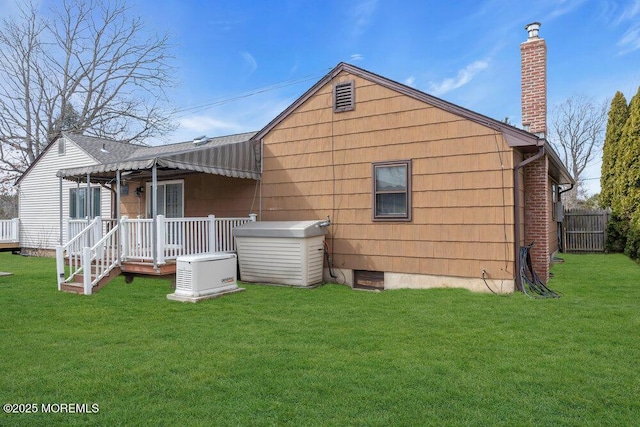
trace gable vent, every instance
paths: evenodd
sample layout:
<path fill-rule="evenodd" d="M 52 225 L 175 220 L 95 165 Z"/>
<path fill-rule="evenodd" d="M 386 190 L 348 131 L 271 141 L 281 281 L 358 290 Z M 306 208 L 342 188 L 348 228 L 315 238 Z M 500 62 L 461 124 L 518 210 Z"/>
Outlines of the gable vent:
<path fill-rule="evenodd" d="M 354 110 L 355 108 L 355 87 L 354 82 L 352 79 L 351 81 L 334 85 L 334 111 L 338 112 Z"/>

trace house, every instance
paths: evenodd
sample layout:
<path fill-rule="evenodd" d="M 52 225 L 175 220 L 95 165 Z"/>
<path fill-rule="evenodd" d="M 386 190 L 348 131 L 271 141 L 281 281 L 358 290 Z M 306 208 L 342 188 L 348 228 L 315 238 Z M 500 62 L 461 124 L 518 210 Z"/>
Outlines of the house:
<path fill-rule="evenodd" d="M 532 255 L 535 272 L 546 281 L 551 257 L 558 249 L 558 220 L 555 209 L 562 185 L 571 185 L 573 181 L 564 165 L 546 140 L 546 44 L 538 35 L 538 25 L 531 24 L 527 41 L 522 44 L 522 102 L 525 131 L 476 113 L 351 65 L 340 64 L 253 137 L 262 143 L 261 220 L 321 219 L 330 216 L 332 224 L 328 238 L 338 278 L 349 284 L 385 288 L 462 287 L 479 291 L 489 287 L 498 292 L 510 292 L 519 286 L 518 252 L 520 247 L 533 242 Z"/>
<path fill-rule="evenodd" d="M 23 252 L 32 252 L 53 251 L 56 246 L 67 239 L 67 224 L 61 224 L 60 219 L 65 218 L 77 221 L 92 216 L 102 216 L 109 219 L 112 215 L 111 188 L 92 184 L 89 190 L 86 186 L 79 186 L 78 182 L 67 181 L 59 182 L 56 176 L 58 170 L 74 165 L 81 166 L 112 162 L 131 154 L 139 147 L 131 144 L 118 142 L 108 139 L 85 136 L 63 131 L 45 149 L 15 183 L 18 189 L 20 228 L 20 246 Z M 85 198 L 89 192 L 91 197 Z"/>
<path fill-rule="evenodd" d="M 575 183 L 546 138 L 546 43 L 538 34 L 540 24 L 527 25 L 528 39 L 521 44 L 523 130 L 490 118 L 350 64 L 341 63 L 260 131 L 169 146 L 164 153 L 152 148 L 117 162 L 58 171 L 60 178 L 115 185 L 121 215 L 149 217 L 150 230 L 153 267 L 165 263 L 170 246 L 184 248 L 186 243 L 207 234 L 207 251 L 214 250 L 214 221 L 205 227 L 209 232 L 167 228 L 168 217 L 245 216 L 255 211 L 260 221 L 330 219 L 328 246 L 332 263 L 326 266 L 326 279 L 358 287 L 386 289 L 407 288 L 459 287 L 477 291 L 511 292 L 520 288 L 520 248 L 531 243 L 533 269 L 546 282 L 551 258 L 558 250 L 558 205 L 563 186 Z M 121 195 L 122 183 L 139 190 Z M 132 235 L 126 241 L 139 239 Z"/>
<path fill-rule="evenodd" d="M 109 187 L 114 189 L 115 222 L 97 217 L 93 218 L 87 227 L 74 233 L 73 238 L 56 248 L 59 289 L 88 294 L 98 289 L 116 274 L 123 273 L 128 277 L 138 274 L 159 275 L 175 274 L 176 268 L 175 260 L 180 256 L 203 253 L 236 251 L 232 234 L 233 228 L 256 219 L 250 213 L 257 203 L 260 168 L 259 148 L 253 139 L 254 132 L 214 138 L 201 137 L 189 142 L 156 147 L 139 148 L 127 158 L 114 162 L 59 170 L 57 174 L 61 181 L 65 180 Z"/>

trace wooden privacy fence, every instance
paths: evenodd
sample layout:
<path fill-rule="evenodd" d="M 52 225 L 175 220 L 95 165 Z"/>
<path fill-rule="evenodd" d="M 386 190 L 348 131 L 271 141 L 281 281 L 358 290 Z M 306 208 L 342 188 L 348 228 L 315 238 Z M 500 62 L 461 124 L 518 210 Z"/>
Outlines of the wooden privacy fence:
<path fill-rule="evenodd" d="M 605 210 L 570 209 L 564 212 L 563 231 L 563 248 L 565 252 L 604 252 L 606 239 L 606 226 L 609 213 Z"/>

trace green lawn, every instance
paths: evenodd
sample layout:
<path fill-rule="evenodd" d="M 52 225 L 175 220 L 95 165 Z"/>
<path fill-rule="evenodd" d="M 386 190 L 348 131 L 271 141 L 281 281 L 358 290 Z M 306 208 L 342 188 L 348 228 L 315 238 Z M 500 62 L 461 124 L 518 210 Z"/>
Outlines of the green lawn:
<path fill-rule="evenodd" d="M 565 255 L 566 263 L 554 266 L 551 288 L 564 294 L 560 299 L 532 299 L 520 294 L 501 296 L 449 289 L 417 291 L 358 292 L 340 285 L 326 285 L 313 290 L 244 285 L 248 291 L 196 304 L 168 301 L 169 281 L 137 279 L 128 286 L 121 277 L 91 297 L 57 292 L 54 260 L 0 254 L 0 271 L 12 271 L 14 276 L 0 278 L 0 403 L 37 404 L 38 414 L 0 414 L 0 425 L 203 425 L 335 425 L 416 425 L 613 426 L 637 425 L 640 415 L 640 267 L 622 255 Z M 98 404 L 98 414 L 42 413 L 42 405 L 63 403 Z"/>

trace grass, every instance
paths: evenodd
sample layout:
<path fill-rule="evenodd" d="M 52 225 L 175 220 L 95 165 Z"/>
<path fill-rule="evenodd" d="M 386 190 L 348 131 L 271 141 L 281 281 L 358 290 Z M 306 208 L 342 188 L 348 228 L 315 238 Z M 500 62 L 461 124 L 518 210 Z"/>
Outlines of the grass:
<path fill-rule="evenodd" d="M 519 294 L 503 297 L 452 289 L 357 292 L 340 285 L 326 285 L 313 290 L 243 285 L 248 291 L 195 304 L 168 301 L 169 281 L 136 278 L 129 286 L 120 277 L 92 297 L 79 296 L 56 291 L 54 262 L 50 259 L 26 258 L 0 253 L 0 270 L 14 272 L 14 276 L 0 278 L 0 403 L 98 403 L 98 414 L 0 414 L 0 425 L 323 425 L 481 425 L 548 426 L 635 425 L 640 417 L 640 267 L 622 255 L 565 255 L 566 262 L 555 266 L 550 288 L 564 293 L 558 300 L 535 300 Z"/>

